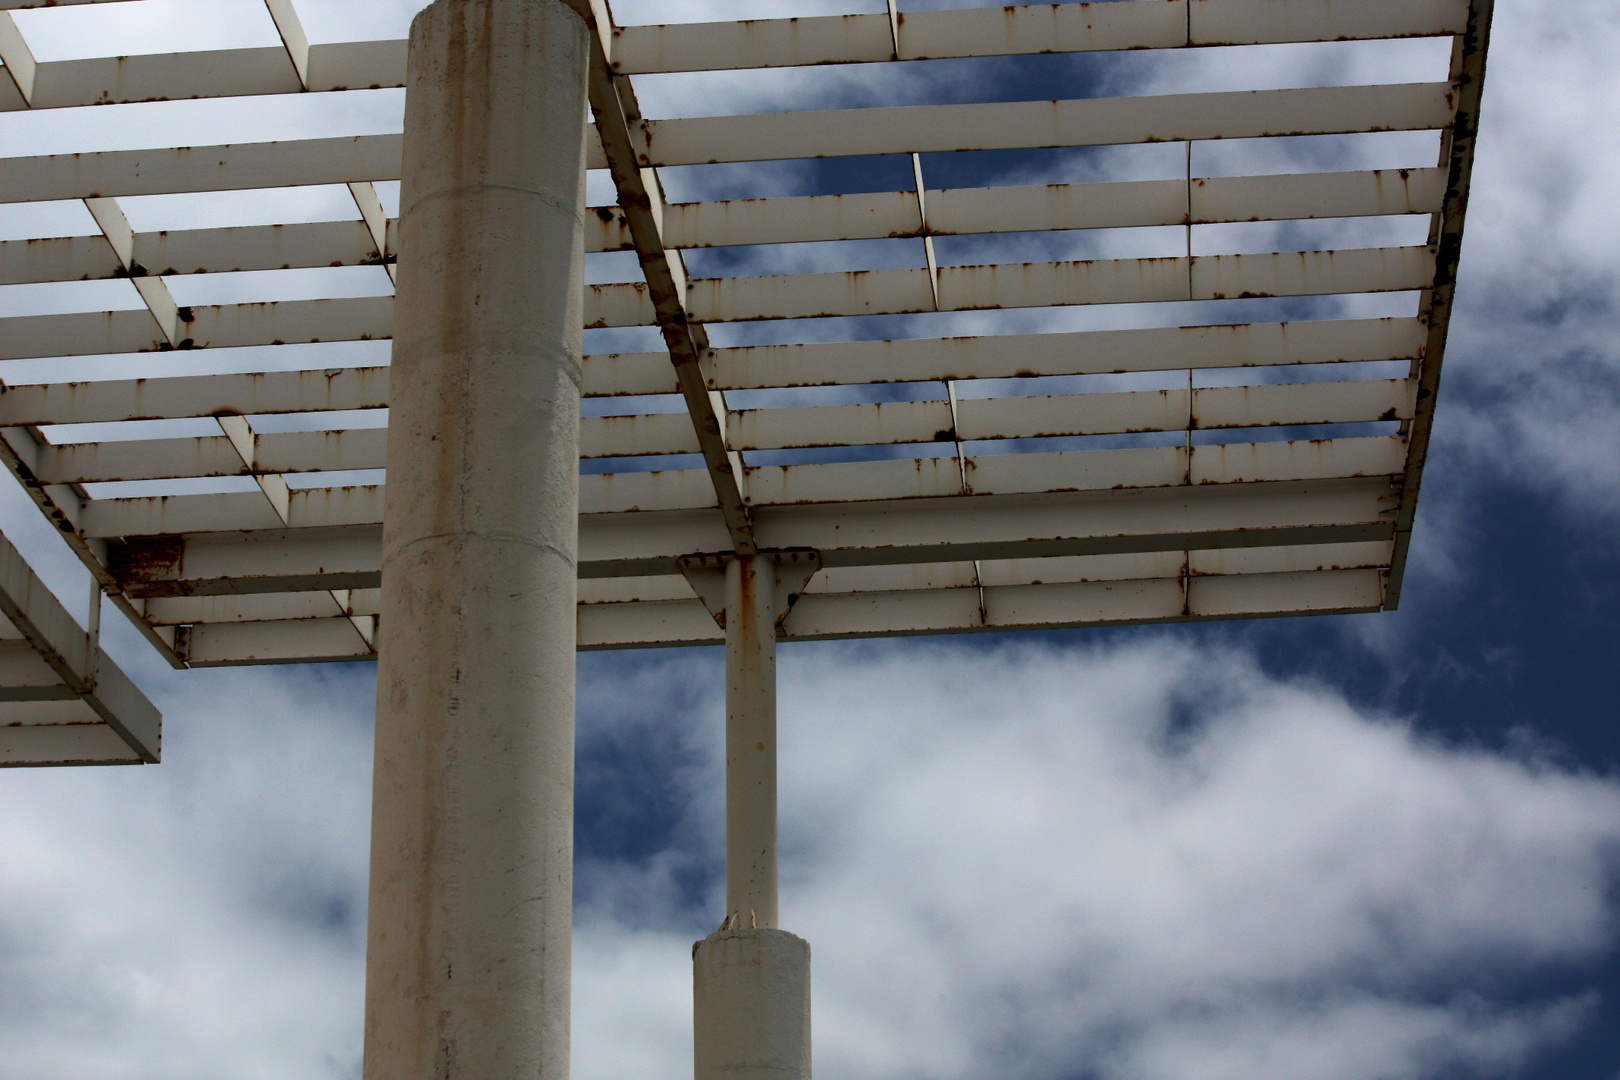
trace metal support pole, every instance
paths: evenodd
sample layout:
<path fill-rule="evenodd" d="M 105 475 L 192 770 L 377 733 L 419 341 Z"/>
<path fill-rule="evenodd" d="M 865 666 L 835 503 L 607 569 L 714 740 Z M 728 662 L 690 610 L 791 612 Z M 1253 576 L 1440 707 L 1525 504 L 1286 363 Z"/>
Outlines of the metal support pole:
<path fill-rule="evenodd" d="M 726 801 L 727 911 L 737 927 L 774 928 L 778 926 L 775 581 L 775 563 L 766 556 L 732 558 L 726 569 Z"/>
<path fill-rule="evenodd" d="M 364 1077 L 377 1080 L 568 1080 L 569 1065 L 576 567 L 588 33 L 584 20 L 560 0 L 435 0 L 412 23 L 409 47 L 383 556 L 367 967 Z"/>
<path fill-rule="evenodd" d="M 726 570 L 727 725 L 726 738 L 727 916 L 721 930 L 694 946 L 694 1067 L 696 1080 L 810 1080 L 810 948 L 806 941 L 778 928 L 777 863 L 776 622 L 776 564 L 767 556 L 735 557 Z"/>

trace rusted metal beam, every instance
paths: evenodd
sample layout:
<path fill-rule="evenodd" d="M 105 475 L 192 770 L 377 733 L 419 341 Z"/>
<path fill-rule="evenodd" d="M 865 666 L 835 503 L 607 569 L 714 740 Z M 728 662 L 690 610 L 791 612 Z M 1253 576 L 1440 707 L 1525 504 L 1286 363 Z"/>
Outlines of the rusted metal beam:
<path fill-rule="evenodd" d="M 1456 40 L 1453 57 L 1452 92 L 1457 102 L 1456 119 L 1449 132 L 1447 157 L 1441 162 L 1449 169 L 1445 206 L 1437 217 L 1433 246 L 1435 265 L 1433 288 L 1427 295 L 1425 317 L 1429 326 L 1424 356 L 1414 363 L 1416 382 L 1414 415 L 1410 426 L 1408 455 L 1401 491 L 1400 513 L 1396 526 L 1394 558 L 1386 585 L 1384 607 L 1395 611 L 1401 596 L 1423 471 L 1429 450 L 1450 320 L 1453 312 L 1465 218 L 1471 188 L 1494 0 L 1471 0 L 1467 31 Z"/>
<path fill-rule="evenodd" d="M 709 390 L 701 359 L 708 346 L 706 333 L 688 316 L 686 272 L 677 253 L 665 247 L 659 223 L 664 198 L 655 172 L 642 168 L 630 127 L 641 120 L 628 80 L 614 79 L 605 46 L 612 29 L 591 15 L 590 102 L 607 161 L 632 236 L 654 308 L 732 544 L 738 555 L 751 556 L 757 551 L 748 509 L 740 488 L 741 458 L 726 447 L 724 407 Z"/>

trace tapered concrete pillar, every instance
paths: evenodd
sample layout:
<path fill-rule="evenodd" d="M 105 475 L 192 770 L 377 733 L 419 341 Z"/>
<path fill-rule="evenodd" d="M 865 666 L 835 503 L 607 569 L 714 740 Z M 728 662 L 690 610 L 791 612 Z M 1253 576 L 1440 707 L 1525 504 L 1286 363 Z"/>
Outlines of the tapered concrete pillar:
<path fill-rule="evenodd" d="M 810 945 L 778 927 L 776 674 L 776 564 L 768 556 L 733 559 L 727 566 L 726 621 L 726 739 L 727 917 L 723 930 L 694 945 L 694 1080 L 810 1080 Z"/>
<path fill-rule="evenodd" d="M 579 398 L 581 375 L 587 27 L 561 0 L 438 0 L 417 16 L 410 37 L 384 534 L 368 944 L 364 1075 L 369 1080 L 568 1080 Z"/>

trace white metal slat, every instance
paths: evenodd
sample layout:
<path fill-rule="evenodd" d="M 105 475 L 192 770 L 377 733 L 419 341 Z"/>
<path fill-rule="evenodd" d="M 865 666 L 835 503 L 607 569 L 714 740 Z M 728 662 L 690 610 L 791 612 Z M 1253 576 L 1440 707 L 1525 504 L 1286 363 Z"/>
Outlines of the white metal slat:
<path fill-rule="evenodd" d="M 204 146 L 0 158 L 0 190 L 6 203 L 339 184 L 354 182 L 398 180 L 400 172 L 402 136 L 398 134 L 373 135 Z M 598 140 L 587 140 L 587 168 L 607 167 Z"/>
<path fill-rule="evenodd" d="M 71 484 L 115 481 L 248 475 L 228 438 L 217 436 L 210 438 L 149 440 L 74 444 L 38 447 L 33 456 L 33 471 L 40 482 L 47 484 Z"/>
<path fill-rule="evenodd" d="M 731 449 L 750 450 L 936 442 L 953 440 L 951 408 L 945 400 L 742 410 L 727 415 L 727 440 Z"/>
<path fill-rule="evenodd" d="M 901 13 L 898 60 L 1231 44 L 1427 36 L 1461 33 L 1466 26 L 1466 0 L 1362 0 L 1353 6 L 1322 0 L 1196 0 L 1143 1 L 1134 3 L 1053 4 Z M 612 51 L 614 69 L 623 74 L 886 61 L 896 57 L 889 23 L 884 13 L 777 20 L 615 27 Z"/>
<path fill-rule="evenodd" d="M 345 617 L 351 613 L 340 609 L 332 593 L 324 589 L 295 593 L 272 593 L 241 596 L 210 596 L 151 598 L 145 602 L 144 616 L 151 625 L 174 626 L 201 623 L 213 624 Z"/>
<path fill-rule="evenodd" d="M 36 110 L 116 103 L 297 93 L 303 89 L 283 47 L 196 51 L 50 61 L 38 65 L 31 104 Z"/>
<path fill-rule="evenodd" d="M 1208 429 L 1354 423 L 1409 419 L 1411 389 L 1407 379 L 1201 388 L 1193 392 L 1174 390 L 1025 397 L 959 398 L 954 432 L 950 407 L 944 400 L 745 410 L 728 416 L 728 438 L 733 449 L 748 450 L 1084 436 L 1103 434 L 1180 431 L 1190 428 Z"/>
<path fill-rule="evenodd" d="M 1421 355 L 1427 330 L 1418 318 L 1397 319 L 1329 320 L 997 336 L 948 339 L 911 339 L 728 348 L 713 351 L 712 381 L 719 390 L 859 383 L 910 382 L 1310 364 L 1380 360 L 1411 360 Z"/>
<path fill-rule="evenodd" d="M 1189 410 L 1188 390 L 1175 390 L 1006 398 L 961 398 L 957 404 L 958 422 L 957 435 L 964 441 L 1185 430 L 1188 426 Z"/>
<path fill-rule="evenodd" d="M 93 382 L 0 386 L 0 426 L 99 423 L 236 414 L 254 415 L 386 408 L 388 400 L 388 367 L 206 375 Z"/>
<path fill-rule="evenodd" d="M 910 12 L 901 16 L 900 60 L 1202 45 L 1344 40 L 1461 33 L 1467 24 L 1464 0 L 1366 0 L 1350 6 L 1322 0 L 1202 0 L 1161 2 L 1036 5 L 991 9 Z M 611 53 L 621 74 L 888 61 L 894 56 L 888 20 L 882 14 L 615 28 Z M 54 61 L 37 65 L 33 108 L 47 108 L 117 102 L 300 92 L 302 88 L 283 48 L 253 48 Z M 314 44 L 308 47 L 306 76 L 311 92 L 403 86 L 407 42 L 398 39 Z M 15 10 L 14 0 L 5 0 L 0 10 Z"/>
<path fill-rule="evenodd" d="M 98 235 L 0 242 L 0 285 L 91 279 L 108 279 L 119 276 L 123 268 L 116 255 L 104 237 Z"/>
<path fill-rule="evenodd" d="M 68 484 L 384 469 L 386 462 L 386 427 L 254 434 L 251 468 L 245 466 L 241 455 L 227 437 L 174 438 L 62 444 L 34 448 L 30 457 L 36 477 L 45 484 Z M 627 457 L 645 455 L 698 453 L 696 441 L 684 412 L 629 416 L 581 418 L 581 458 Z"/>
<path fill-rule="evenodd" d="M 879 192 L 835 195 L 732 200 L 706 203 L 678 203 L 666 205 L 664 216 L 666 244 L 678 248 L 712 247 L 914 235 L 920 226 L 916 192 Z"/>
<path fill-rule="evenodd" d="M 1401 476 L 1406 468 L 1406 440 L 1398 435 L 1309 441 L 1290 441 L 1201 445 L 1193 448 L 1188 480 L 1194 485 L 1213 485 L 1267 481 L 1313 480 L 1334 477 Z"/>
<path fill-rule="evenodd" d="M 1271 254 L 1200 256 L 1191 260 L 1192 299 L 1202 300 L 1247 297 L 1293 296 L 1422 290 L 1433 285 L 1434 255 L 1427 247 L 1408 247 Z"/>
<path fill-rule="evenodd" d="M 694 318 L 706 323 L 1040 307 L 1419 290 L 1432 283 L 1433 257 L 1427 248 L 1390 248 L 1315 252 L 1077 261 L 1046 263 L 1014 263 L 938 268 L 937 290 L 927 268 L 697 279 L 689 284 L 689 308 Z M 600 318 L 587 326 L 643 325 L 651 321 L 651 304 L 627 286 L 596 286 Z"/>
<path fill-rule="evenodd" d="M 1187 221 L 1188 192 L 1182 180 L 928 191 L 929 233 L 939 235 L 1179 225 Z M 879 193 L 673 204 L 665 208 L 667 242 L 677 248 L 736 246 L 922 235 L 915 192 Z M 1197 179 L 1192 183 L 1192 221 L 1200 223 L 1434 213 L 1443 201 L 1446 179 L 1441 169 Z M 367 226 L 359 221 L 335 221 L 135 234 L 132 262 L 152 273 L 174 274 L 371 264 L 381 259 Z M 0 242 L 0 284 L 115 278 L 124 270 L 98 238 L 73 238 Z M 629 250 L 632 245 L 620 210 L 605 206 L 587 214 L 587 251 Z"/>
<path fill-rule="evenodd" d="M 1426 214 L 1439 213 L 1444 201 L 1448 174 L 1441 168 L 1194 178 L 1190 193 L 1191 217 L 1194 224 L 1271 220 Z"/>
<path fill-rule="evenodd" d="M 1359 0 L 1355 3 L 1331 0 L 1192 0 L 1188 26 L 1192 44 L 1198 45 L 1254 44 L 1454 35 L 1465 33 L 1468 21 L 1468 0 Z"/>
<path fill-rule="evenodd" d="M 1407 420 L 1412 416 L 1412 395 L 1416 388 L 1406 379 L 1199 388 L 1193 392 L 1192 417 L 1194 428 L 1211 429 Z"/>
<path fill-rule="evenodd" d="M 756 516 L 775 547 L 817 547 L 833 567 L 1005 559 L 1027 562 L 1034 556 L 1169 552 L 1229 545 L 1389 543 L 1393 507 L 1387 479 L 1240 486 L 1220 493 L 1203 486 L 1010 497 L 994 496 L 762 509 Z M 167 585 L 156 592 L 260 594 L 278 589 L 327 587 L 321 573 L 364 577 L 379 572 L 380 523 L 340 530 L 318 528 L 241 531 L 242 522 L 221 521 L 210 533 L 175 538 L 180 549 L 165 549 L 170 571 L 153 570 L 162 560 L 141 560 L 137 581 Z M 710 514 L 681 511 L 587 515 L 581 518 L 580 574 L 674 574 L 680 554 L 715 549 L 724 542 Z M 196 505 L 210 501 L 201 497 L 186 497 Z"/>
<path fill-rule="evenodd" d="M 303 662 L 348 661 L 372 658 L 376 652 L 347 617 L 251 623 L 207 623 L 194 626 L 187 635 L 183 652 L 189 664 L 195 667 Z"/>
<path fill-rule="evenodd" d="M 644 121 L 643 164 L 672 165 L 914 153 L 1081 146 L 1395 130 L 1438 130 L 1451 124 L 1453 113 L 1449 83 L 1414 83 L 1032 102 L 887 107 L 852 110 L 789 112 Z"/>
<path fill-rule="evenodd" d="M 1061 375 L 1411 359 L 1419 355 L 1426 335 L 1418 319 L 1381 319 L 1002 336 L 960 339 L 924 339 L 716 349 L 712 355 L 713 382 L 720 389 L 901 381 L 931 381 Z M 70 424 L 237 414 L 250 415 L 382 408 L 387 406 L 388 368 L 359 368 L 0 387 L 0 426 Z M 665 353 L 587 355 L 584 363 L 586 396 L 676 393 Z"/>
<path fill-rule="evenodd" d="M 177 230 L 134 234 L 134 263 L 154 274 L 186 274 L 375 264 L 381 259 L 368 227 L 359 219 L 347 221 L 306 222 L 220 229 Z"/>

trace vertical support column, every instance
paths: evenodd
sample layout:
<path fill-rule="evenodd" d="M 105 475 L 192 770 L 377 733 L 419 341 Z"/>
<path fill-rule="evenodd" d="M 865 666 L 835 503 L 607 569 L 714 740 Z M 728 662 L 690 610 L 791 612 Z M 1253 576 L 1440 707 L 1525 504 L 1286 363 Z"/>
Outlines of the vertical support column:
<path fill-rule="evenodd" d="M 732 558 L 726 569 L 726 838 L 727 912 L 736 926 L 774 929 L 778 925 L 775 583 L 775 562 L 766 556 Z"/>
<path fill-rule="evenodd" d="M 726 738 L 727 916 L 721 930 L 694 946 L 694 1080 L 809 1080 L 811 1073 L 810 1018 L 810 948 L 806 941 L 778 928 L 777 855 L 776 631 L 776 564 L 767 556 L 732 558 L 726 570 Z"/>
<path fill-rule="evenodd" d="M 567 1080 L 569 1067 L 576 566 L 588 30 L 581 17 L 559 0 L 437 0 L 415 18 L 410 35 L 384 538 L 368 937 L 364 1076 L 370 1080 Z"/>

